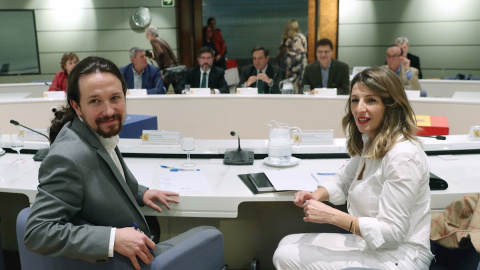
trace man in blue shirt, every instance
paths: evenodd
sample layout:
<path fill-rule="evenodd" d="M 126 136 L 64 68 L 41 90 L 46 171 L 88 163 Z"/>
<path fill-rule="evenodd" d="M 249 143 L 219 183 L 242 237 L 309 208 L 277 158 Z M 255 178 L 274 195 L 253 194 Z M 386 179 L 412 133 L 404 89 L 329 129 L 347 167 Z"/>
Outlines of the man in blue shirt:
<path fill-rule="evenodd" d="M 332 58 L 333 52 L 333 43 L 328 38 L 323 38 L 316 42 L 316 54 L 317 60 L 307 65 L 305 69 L 303 83 L 304 86 L 309 86 L 310 90 L 317 88 L 337 88 L 337 95 L 347 95 L 350 93 L 349 86 L 349 68 L 347 64 Z"/>
<path fill-rule="evenodd" d="M 166 92 L 163 85 L 160 69 L 158 67 L 151 65 L 147 63 L 147 58 L 144 50 L 137 47 L 133 47 L 129 52 L 131 61 L 132 63 L 127 65 L 120 68 L 120 70 L 126 82 L 128 89 L 146 89 L 148 94 L 165 94 Z"/>

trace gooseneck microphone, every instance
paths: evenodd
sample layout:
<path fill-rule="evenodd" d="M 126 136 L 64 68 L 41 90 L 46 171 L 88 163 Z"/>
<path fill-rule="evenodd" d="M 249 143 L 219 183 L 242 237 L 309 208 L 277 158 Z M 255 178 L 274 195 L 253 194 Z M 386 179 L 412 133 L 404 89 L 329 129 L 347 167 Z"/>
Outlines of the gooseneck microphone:
<path fill-rule="evenodd" d="M 33 157 L 33 159 L 36 161 L 41 161 L 45 158 L 49 151 L 49 148 L 41 148 L 40 150 L 39 148 Z M 10 123 L 16 126 L 20 126 L 24 128 L 46 137 L 49 142 L 49 137 L 44 134 L 33 129 L 32 129 L 20 124 L 19 122 L 12 119 L 11 121 L 10 119 Z"/>
<path fill-rule="evenodd" d="M 441 135 L 436 135 L 438 136 L 419 136 L 419 137 L 434 138 L 438 140 L 446 140 L 446 137 Z"/>
<path fill-rule="evenodd" d="M 237 134 L 238 141 L 238 147 L 237 151 L 241 152 L 240 151 L 242 150 L 240 144 L 240 138 Z M 236 134 L 234 131 L 231 131 L 230 134 L 231 136 L 235 136 Z"/>
<path fill-rule="evenodd" d="M 10 119 L 10 123 L 16 126 L 20 126 L 24 128 L 34 132 L 43 136 L 49 140 L 48 136 L 47 136 L 44 134 L 35 130 L 20 124 L 19 122 L 12 119 L 11 121 Z"/>
<path fill-rule="evenodd" d="M 237 150 L 226 151 L 225 153 L 224 160 L 224 164 L 227 165 L 252 165 L 254 160 L 254 152 L 252 151 L 246 151 L 241 149 L 240 142 L 240 137 L 233 131 L 231 131 L 229 135 L 233 136 L 237 135 L 238 139 L 238 146 Z"/>

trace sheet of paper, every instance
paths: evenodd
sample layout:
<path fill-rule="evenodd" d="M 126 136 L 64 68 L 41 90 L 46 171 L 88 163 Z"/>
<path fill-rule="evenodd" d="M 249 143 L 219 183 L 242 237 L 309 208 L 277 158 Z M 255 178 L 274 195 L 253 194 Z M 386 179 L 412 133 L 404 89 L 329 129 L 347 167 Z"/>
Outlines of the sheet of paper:
<path fill-rule="evenodd" d="M 129 169 L 135 177 L 138 183 L 143 186 L 150 187 L 153 181 L 157 168 L 148 168 L 131 166 Z"/>
<path fill-rule="evenodd" d="M 289 171 L 281 170 L 276 171 L 265 171 L 265 173 L 268 178 L 277 191 L 288 190 L 302 190 L 313 191 L 317 189 L 317 184 L 315 180 L 310 173 L 306 172 Z"/>
<path fill-rule="evenodd" d="M 317 185 L 319 185 L 326 179 L 335 175 L 335 173 L 333 172 L 312 172 L 311 174 L 316 181 L 317 183 Z"/>
<path fill-rule="evenodd" d="M 171 191 L 179 193 L 185 192 L 200 191 L 210 190 L 211 187 L 207 178 L 206 174 L 202 171 L 185 171 L 171 172 L 167 172 L 157 173 L 151 186 L 152 189 L 158 189 L 166 191 Z"/>
<path fill-rule="evenodd" d="M 438 155 L 439 158 L 445 160 L 458 160 L 458 157 L 457 157 L 453 155 Z"/>

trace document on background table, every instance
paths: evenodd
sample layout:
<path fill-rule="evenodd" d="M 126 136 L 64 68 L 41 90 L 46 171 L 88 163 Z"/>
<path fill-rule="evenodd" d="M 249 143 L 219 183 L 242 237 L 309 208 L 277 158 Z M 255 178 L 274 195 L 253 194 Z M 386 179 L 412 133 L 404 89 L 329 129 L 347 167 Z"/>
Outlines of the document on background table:
<path fill-rule="evenodd" d="M 211 187 L 207 178 L 206 174 L 202 171 L 183 171 L 173 172 L 167 171 L 169 172 L 161 172 L 156 174 L 150 188 L 155 189 L 166 191 L 170 191 L 180 193 L 184 192 L 203 191 L 210 190 Z"/>
<path fill-rule="evenodd" d="M 317 183 L 316 181 L 309 172 L 304 172 L 290 171 L 281 170 L 277 171 L 266 171 L 264 172 L 274 187 L 276 191 L 293 190 L 302 190 L 313 191 L 317 189 Z"/>

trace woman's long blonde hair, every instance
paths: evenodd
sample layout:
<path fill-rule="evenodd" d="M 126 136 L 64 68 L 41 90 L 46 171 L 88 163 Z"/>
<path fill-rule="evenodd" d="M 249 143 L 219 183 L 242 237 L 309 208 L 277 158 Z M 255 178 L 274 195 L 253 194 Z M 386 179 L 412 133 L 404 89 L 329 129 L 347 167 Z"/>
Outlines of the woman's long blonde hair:
<path fill-rule="evenodd" d="M 284 32 L 282 36 L 282 40 L 289 39 L 287 38 L 294 39 L 299 32 L 300 32 L 298 22 L 297 20 L 291 19 L 293 20 L 289 20 L 286 24 Z"/>
<path fill-rule="evenodd" d="M 397 75 L 387 68 L 381 67 L 365 69 L 355 76 L 351 82 L 350 89 L 356 84 L 361 84 L 368 88 L 374 95 L 378 95 L 381 99 L 386 108 L 384 118 L 374 139 L 369 144 L 366 157 L 377 159 L 382 158 L 393 146 L 402 134 L 405 140 L 419 141 L 415 134 L 418 128 L 416 124 L 414 112 L 408 100 L 402 83 Z M 360 155 L 364 147 L 362 137 L 362 133 L 357 128 L 351 108 L 351 93 L 345 109 L 346 113 L 342 121 L 342 126 L 347 138 L 347 148 L 348 152 L 351 156 Z"/>

